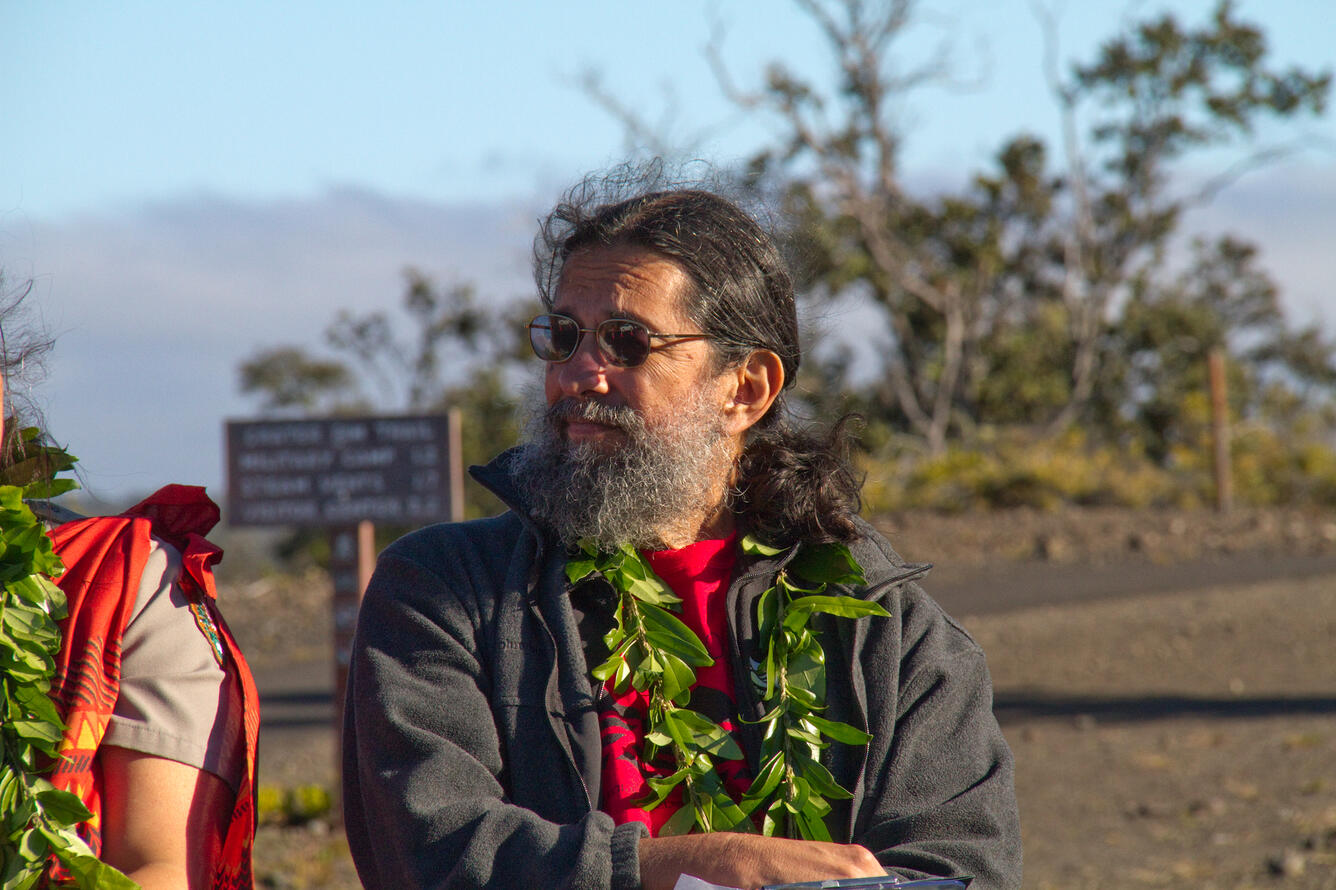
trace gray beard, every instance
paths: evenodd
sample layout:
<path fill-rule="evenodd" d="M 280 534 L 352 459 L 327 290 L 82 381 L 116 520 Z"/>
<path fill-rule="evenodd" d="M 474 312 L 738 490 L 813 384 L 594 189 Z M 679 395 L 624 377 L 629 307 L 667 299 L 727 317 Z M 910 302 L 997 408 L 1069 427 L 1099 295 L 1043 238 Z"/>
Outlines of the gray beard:
<path fill-rule="evenodd" d="M 719 410 L 698 393 L 665 428 L 649 428 L 640 414 L 624 406 L 610 406 L 594 400 L 566 398 L 547 408 L 537 390 L 527 400 L 521 448 L 511 469 L 512 476 L 529 506 L 531 515 L 568 547 L 583 539 L 608 552 L 626 544 L 639 549 L 663 549 L 667 533 L 682 530 L 682 522 L 711 513 L 716 508 L 717 486 L 733 465 L 732 445 L 721 428 Z M 626 440 L 613 449 L 565 442 L 559 434 L 562 419 L 576 418 L 614 425 L 624 432 Z M 685 531 L 694 536 L 696 527 Z"/>

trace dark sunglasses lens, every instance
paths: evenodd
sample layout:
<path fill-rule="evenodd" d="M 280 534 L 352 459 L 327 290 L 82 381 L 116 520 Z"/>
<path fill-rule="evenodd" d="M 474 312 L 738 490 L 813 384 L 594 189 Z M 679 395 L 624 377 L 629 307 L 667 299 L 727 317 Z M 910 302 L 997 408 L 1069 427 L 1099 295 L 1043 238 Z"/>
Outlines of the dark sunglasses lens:
<path fill-rule="evenodd" d="M 546 361 L 564 361 L 570 357 L 578 346 L 579 334 L 578 326 L 572 319 L 555 315 L 539 315 L 530 324 L 530 338 L 532 347 L 537 356 Z"/>
<path fill-rule="evenodd" d="M 632 367 L 642 364 L 650 353 L 650 340 L 647 328 L 637 322 L 613 320 L 608 320 L 598 325 L 597 334 L 600 346 L 612 361 L 621 366 Z"/>

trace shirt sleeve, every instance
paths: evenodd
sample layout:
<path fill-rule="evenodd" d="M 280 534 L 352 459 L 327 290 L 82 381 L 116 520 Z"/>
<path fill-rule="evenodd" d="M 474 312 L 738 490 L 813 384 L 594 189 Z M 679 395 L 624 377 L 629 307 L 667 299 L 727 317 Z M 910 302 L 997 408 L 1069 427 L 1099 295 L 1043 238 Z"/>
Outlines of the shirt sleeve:
<path fill-rule="evenodd" d="M 237 681 L 223 666 L 200 621 L 212 621 L 201 605 L 199 618 L 178 582 L 181 570 L 181 555 L 170 545 L 155 537 L 136 596 L 136 604 L 122 641 L 122 673 L 119 693 L 104 743 L 190 765 L 218 776 L 237 790 L 244 767 L 240 714 L 233 714 L 235 698 L 229 685 Z"/>

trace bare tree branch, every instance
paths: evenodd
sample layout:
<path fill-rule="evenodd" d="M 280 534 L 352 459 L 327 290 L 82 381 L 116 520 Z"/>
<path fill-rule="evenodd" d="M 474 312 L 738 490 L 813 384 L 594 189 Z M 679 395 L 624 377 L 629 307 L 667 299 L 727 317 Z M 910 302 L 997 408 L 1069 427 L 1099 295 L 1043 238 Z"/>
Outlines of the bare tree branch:
<path fill-rule="evenodd" d="M 1209 203 L 1222 191 L 1237 182 L 1247 174 L 1284 158 L 1292 156 L 1308 147 L 1303 141 L 1289 143 L 1261 148 L 1249 153 L 1209 179 L 1201 186 L 1184 199 L 1184 203 L 1191 205 Z"/>
<path fill-rule="evenodd" d="M 667 129 L 663 124 L 653 125 L 604 86 L 601 73 L 591 68 L 587 68 L 579 74 L 578 83 L 584 93 L 615 120 L 623 128 L 625 149 L 630 153 L 646 151 L 655 156 L 674 157 L 678 151 L 667 134 Z"/>

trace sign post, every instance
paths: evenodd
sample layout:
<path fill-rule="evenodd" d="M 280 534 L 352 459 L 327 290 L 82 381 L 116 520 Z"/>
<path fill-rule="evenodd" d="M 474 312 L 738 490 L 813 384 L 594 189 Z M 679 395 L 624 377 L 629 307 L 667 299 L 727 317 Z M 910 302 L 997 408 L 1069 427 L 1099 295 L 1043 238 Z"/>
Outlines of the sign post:
<path fill-rule="evenodd" d="M 463 481 L 458 410 L 436 415 L 367 417 L 282 421 L 230 421 L 226 424 L 228 523 L 234 526 L 291 526 L 328 528 L 331 548 L 330 572 L 333 585 L 332 620 L 335 672 L 334 682 L 335 730 L 341 727 L 344 693 L 358 610 L 376 559 L 374 529 L 377 522 L 408 526 L 463 519 Z"/>
<path fill-rule="evenodd" d="M 341 721 L 352 643 L 362 596 L 370 579 L 376 556 L 374 523 L 364 520 L 356 524 L 332 528 L 330 532 L 330 573 L 332 584 L 332 609 L 335 676 L 333 694 L 335 720 Z"/>

